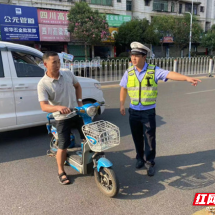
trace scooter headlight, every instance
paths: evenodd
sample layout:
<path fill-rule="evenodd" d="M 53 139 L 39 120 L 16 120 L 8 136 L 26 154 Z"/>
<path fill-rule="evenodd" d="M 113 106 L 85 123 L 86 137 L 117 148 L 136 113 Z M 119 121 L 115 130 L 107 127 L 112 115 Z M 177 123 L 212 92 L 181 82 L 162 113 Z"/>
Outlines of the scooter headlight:
<path fill-rule="evenodd" d="M 97 113 L 97 107 L 93 106 L 91 106 L 86 109 L 87 114 L 91 117 L 95 116 Z"/>

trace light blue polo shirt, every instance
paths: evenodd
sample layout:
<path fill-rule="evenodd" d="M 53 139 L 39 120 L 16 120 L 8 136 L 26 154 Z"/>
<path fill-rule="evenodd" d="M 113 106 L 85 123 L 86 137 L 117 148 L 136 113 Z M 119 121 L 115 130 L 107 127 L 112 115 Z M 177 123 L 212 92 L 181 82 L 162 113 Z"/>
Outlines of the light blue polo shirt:
<path fill-rule="evenodd" d="M 156 66 L 155 69 L 155 82 L 158 83 L 158 80 L 163 80 L 165 83 L 168 79 L 166 77 L 170 71 L 162 69 Z M 134 105 L 130 104 L 130 108 L 131 108 L 135 110 L 145 110 L 152 109 L 156 107 L 156 104 L 152 105 L 143 106 L 140 102 L 138 105 Z M 145 63 L 143 68 L 140 73 L 134 66 L 135 70 L 135 72 L 138 79 L 141 82 L 145 75 L 147 70 L 148 65 L 149 64 Z M 127 89 L 128 76 L 128 72 L 126 71 L 123 76 L 120 83 L 120 86 Z"/>

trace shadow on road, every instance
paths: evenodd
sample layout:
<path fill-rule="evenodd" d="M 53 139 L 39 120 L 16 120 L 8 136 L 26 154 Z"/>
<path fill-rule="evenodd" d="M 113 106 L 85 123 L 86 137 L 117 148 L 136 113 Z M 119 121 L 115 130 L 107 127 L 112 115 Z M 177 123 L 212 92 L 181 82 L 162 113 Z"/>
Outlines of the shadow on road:
<path fill-rule="evenodd" d="M 166 186 L 171 186 L 178 189 L 189 190 L 202 188 L 206 187 L 215 183 L 215 175 L 210 172 L 214 171 L 213 163 L 215 160 L 214 156 L 215 150 L 206 151 L 189 154 L 174 155 L 168 156 L 157 157 L 155 161 L 156 161 L 156 175 L 152 177 L 147 176 L 146 169 L 144 168 L 137 170 L 135 167 L 136 159 L 129 158 L 126 154 L 133 150 L 125 150 L 127 151 L 112 152 L 109 156 L 107 152 L 107 155 L 114 164 L 114 168 L 120 182 L 120 193 L 118 197 L 120 199 L 136 199 L 147 198 L 156 194 L 161 191 L 166 189 Z"/>
<path fill-rule="evenodd" d="M 116 109 L 106 109 L 103 115 L 97 117 L 96 120 L 105 120 L 110 122 L 116 125 L 120 128 L 120 135 L 121 137 L 126 136 L 131 134 L 129 123 L 129 116 L 128 109 L 126 109 L 126 115 L 124 116 L 121 115 L 120 112 L 119 108 L 114 108 Z M 163 122 L 163 117 L 156 115 L 156 127 L 159 127 L 165 124 L 167 123 L 164 120 Z"/>
<path fill-rule="evenodd" d="M 35 127 L 0 133 L 0 150 L 1 154 L 0 159 L 0 163 L 29 158 L 41 156 L 46 155 L 46 153 L 49 148 L 49 143 L 51 138 L 48 136 L 46 126 Z M 106 109 L 104 113 L 100 116 L 96 117 L 96 120 L 106 120 L 116 125 L 120 128 L 120 133 L 121 137 L 126 136 L 131 134 L 128 119 L 128 109 L 126 109 L 126 116 L 121 115 L 118 108 L 114 109 Z M 157 127 L 165 124 L 161 117 L 157 115 Z"/>
<path fill-rule="evenodd" d="M 47 134 L 47 130 L 45 126 L 46 125 L 42 126 L 36 127 L 31 128 L 23 129 L 1 133 L 0 134 L 0 155 L 1 153 L 0 159 L 0 163 L 29 158 L 41 156 L 45 155 L 49 147 L 50 138 Z"/>

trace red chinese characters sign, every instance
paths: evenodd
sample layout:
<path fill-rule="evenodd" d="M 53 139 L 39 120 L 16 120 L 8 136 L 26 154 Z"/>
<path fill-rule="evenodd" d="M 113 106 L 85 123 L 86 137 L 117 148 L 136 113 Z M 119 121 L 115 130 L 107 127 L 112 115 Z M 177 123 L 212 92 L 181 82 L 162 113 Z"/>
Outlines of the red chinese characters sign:
<path fill-rule="evenodd" d="M 174 43 L 173 38 L 174 37 L 168 36 L 164 37 L 163 38 L 163 43 Z"/>
<path fill-rule="evenodd" d="M 39 24 L 40 41 L 70 41 L 70 34 L 67 29 L 69 28 L 65 25 L 47 25 Z"/>
<path fill-rule="evenodd" d="M 40 24 L 44 24 L 61 25 L 68 25 L 68 17 L 67 19 L 68 12 L 63 11 L 59 11 L 49 10 L 38 9 L 37 11 L 38 15 L 38 23 Z"/>

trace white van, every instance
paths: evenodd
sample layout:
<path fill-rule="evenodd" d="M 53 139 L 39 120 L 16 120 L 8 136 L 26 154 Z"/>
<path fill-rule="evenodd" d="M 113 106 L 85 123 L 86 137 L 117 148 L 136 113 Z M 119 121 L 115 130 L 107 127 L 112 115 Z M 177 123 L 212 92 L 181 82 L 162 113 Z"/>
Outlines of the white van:
<path fill-rule="evenodd" d="M 40 65 L 41 65 L 43 53 L 33 48 L 21 45 L 5 42 L 0 42 L 0 132 L 18 129 L 46 124 L 46 113 L 42 112 L 38 101 L 37 88 L 37 84 L 44 74 L 44 69 Z M 83 103 L 86 103 L 98 101 L 105 101 L 103 97 L 103 93 L 101 89 L 100 83 L 96 80 L 88 78 L 77 77 L 82 88 L 82 93 Z M 99 111 L 100 115 L 104 110 L 104 105 Z"/>

